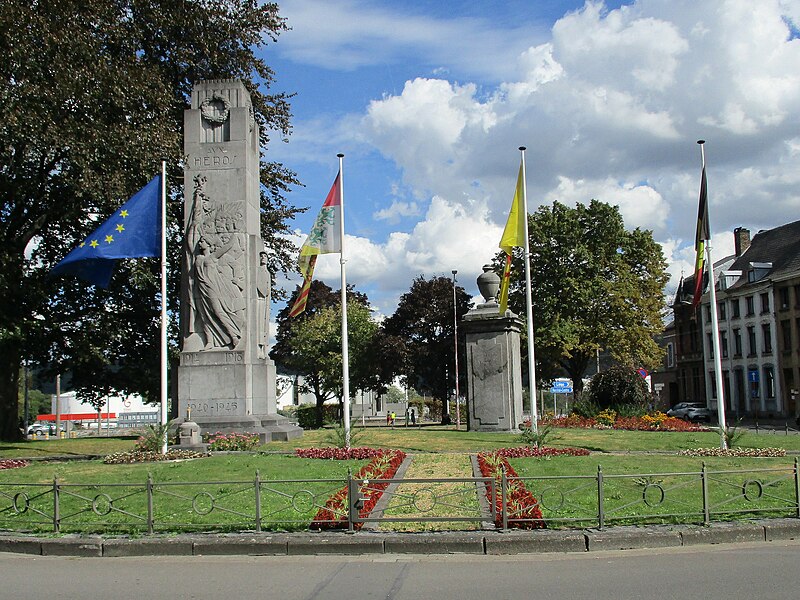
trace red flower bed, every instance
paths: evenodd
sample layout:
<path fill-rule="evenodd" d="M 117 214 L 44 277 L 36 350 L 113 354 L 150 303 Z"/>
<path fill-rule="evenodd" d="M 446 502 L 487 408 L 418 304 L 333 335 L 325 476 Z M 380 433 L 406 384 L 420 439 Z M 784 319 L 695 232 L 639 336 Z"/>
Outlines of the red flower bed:
<path fill-rule="evenodd" d="M 24 460 L 12 459 L 2 459 L 0 462 L 0 470 L 7 469 L 18 468 L 28 466 L 28 462 Z"/>
<path fill-rule="evenodd" d="M 380 450 L 381 454 L 373 458 L 371 462 L 360 469 L 353 478 L 361 483 L 359 487 L 359 496 L 366 499 L 359 511 L 359 517 L 367 517 L 371 512 L 387 486 L 389 482 L 371 483 L 370 480 L 381 479 L 391 479 L 407 455 L 403 452 L 398 450 Z M 319 530 L 348 528 L 348 491 L 346 486 L 330 497 L 326 503 L 324 508 L 319 510 L 309 528 Z M 364 523 L 354 523 L 354 529 L 361 529 Z"/>
<path fill-rule="evenodd" d="M 508 519 L 508 526 L 529 529 L 546 528 L 546 524 L 536 499 L 531 492 L 527 490 L 522 481 L 517 479 L 518 475 L 506 458 L 499 453 L 479 453 L 477 457 L 480 470 L 484 477 L 491 477 L 495 479 L 496 494 L 493 500 L 490 493 L 491 488 L 487 485 L 487 499 L 496 503 L 496 527 L 502 527 L 502 517 L 504 509 L 514 517 Z M 507 484 L 506 507 L 502 506 L 501 482 L 503 469 L 505 469 L 506 477 L 511 479 Z"/>
<path fill-rule="evenodd" d="M 546 417 L 539 420 L 540 426 L 548 425 L 559 428 L 601 428 L 621 430 L 644 431 L 679 431 L 686 432 L 709 431 L 708 427 L 673 417 L 666 417 L 658 425 L 651 420 L 640 417 L 617 417 L 612 426 L 602 426 L 593 418 L 587 418 L 573 414 L 568 416 L 554 417 Z M 526 421 L 525 425 L 530 427 L 530 421 Z"/>
<path fill-rule="evenodd" d="M 382 455 L 387 452 L 385 449 L 372 448 L 366 447 L 358 448 L 319 448 L 297 449 L 295 451 L 296 456 L 304 458 L 324 459 L 333 460 L 346 460 L 351 459 L 358 460 L 375 458 Z"/>
<path fill-rule="evenodd" d="M 573 456 L 586 456 L 590 454 L 588 450 L 581 448 L 560 448 L 523 446 L 512 448 L 502 448 L 494 451 L 494 453 L 506 458 L 533 457 Z"/>

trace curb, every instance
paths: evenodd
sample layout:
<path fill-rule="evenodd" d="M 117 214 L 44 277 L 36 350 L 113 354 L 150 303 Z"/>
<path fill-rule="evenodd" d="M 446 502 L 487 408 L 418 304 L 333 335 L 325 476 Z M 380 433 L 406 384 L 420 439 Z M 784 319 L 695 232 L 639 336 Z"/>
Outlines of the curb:
<path fill-rule="evenodd" d="M 595 552 L 751 542 L 769 543 L 775 541 L 800 540 L 800 519 L 786 518 L 744 522 L 715 523 L 707 527 L 688 525 L 625 526 L 606 529 L 562 530 L 448 532 L 426 533 L 324 532 L 320 533 L 272 533 L 157 535 L 140 538 L 109 538 L 71 535 L 49 538 L 0 533 L 0 552 L 46 556 L 99 557 L 234 555 L 239 556 L 359 555 L 408 554 L 426 555 L 443 554 L 500 555 L 542 553 Z"/>

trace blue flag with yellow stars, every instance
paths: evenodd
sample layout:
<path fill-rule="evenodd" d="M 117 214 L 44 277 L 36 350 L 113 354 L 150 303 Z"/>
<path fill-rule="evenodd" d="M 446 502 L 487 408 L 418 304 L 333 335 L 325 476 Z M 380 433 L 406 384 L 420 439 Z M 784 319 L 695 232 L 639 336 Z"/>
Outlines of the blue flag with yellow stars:
<path fill-rule="evenodd" d="M 73 250 L 52 269 L 51 274 L 71 274 L 105 289 L 110 282 L 114 267 L 118 259 L 139 257 L 160 256 L 161 252 L 161 176 L 156 176 Z"/>

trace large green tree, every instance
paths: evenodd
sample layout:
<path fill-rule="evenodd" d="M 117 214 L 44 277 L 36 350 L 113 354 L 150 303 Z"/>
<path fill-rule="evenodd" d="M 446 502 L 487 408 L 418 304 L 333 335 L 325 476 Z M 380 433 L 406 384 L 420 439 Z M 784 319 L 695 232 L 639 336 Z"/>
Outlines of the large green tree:
<path fill-rule="evenodd" d="M 171 315 L 176 315 L 182 204 L 180 195 L 183 115 L 193 83 L 203 79 L 240 78 L 250 90 L 264 150 L 274 134 L 285 138 L 289 132 L 290 109 L 286 95 L 268 93 L 275 75 L 255 52 L 287 28 L 275 4 L 244 0 L 6 0 L 0 4 L 0 97 L 4 111 L 0 124 L 0 386 L 0 440 L 19 439 L 16 414 L 19 365 L 23 356 L 59 371 L 71 371 L 73 385 L 92 398 L 113 388 L 158 398 L 158 260 L 122 261 L 108 290 L 97 290 L 75 279 L 47 277 L 48 270 L 92 229 L 160 170 L 161 159 L 169 163 L 170 196 L 169 225 Z M 282 166 L 261 160 L 262 230 L 268 245 L 275 249 L 270 267 L 274 270 L 291 268 L 290 244 L 283 235 L 295 210 L 283 198 L 296 176 Z M 171 324 L 174 351 L 177 325 Z"/>
<path fill-rule="evenodd" d="M 383 330 L 386 335 L 402 341 L 405 361 L 399 365 L 400 373 L 406 377 L 409 386 L 424 394 L 430 394 L 443 403 L 455 386 L 455 371 L 454 316 L 460 320 L 469 311 L 471 299 L 461 286 L 456 286 L 455 309 L 453 283 L 452 279 L 440 276 L 429 279 L 419 275 L 413 282 L 409 291 L 402 295 L 395 313 L 384 322 Z M 463 330 L 459 329 L 459 391 L 466 392 L 464 344 Z"/>
<path fill-rule="evenodd" d="M 340 291 L 335 292 L 323 282 L 314 279 L 310 288 L 306 310 L 297 317 L 289 318 L 291 302 L 277 316 L 278 330 L 275 344 L 270 354 L 279 366 L 303 377 L 304 390 L 313 393 L 316 400 L 318 425 L 322 424 L 324 403 L 331 398 L 342 398 L 343 391 L 342 366 L 342 316 Z M 372 390 L 381 393 L 391 381 L 393 372 L 381 366 L 393 362 L 383 359 L 387 351 L 378 325 L 372 317 L 367 296 L 348 287 L 347 302 L 349 388 L 351 397 L 355 397 L 356 390 Z"/>
<path fill-rule="evenodd" d="M 629 367 L 653 368 L 660 362 L 663 352 L 653 338 L 663 328 L 664 288 L 668 279 L 663 252 L 648 229 L 626 229 L 619 208 L 593 199 L 588 205 L 578 203 L 573 209 L 555 201 L 552 206 L 542 206 L 533 214 L 528 216 L 535 352 L 537 360 L 551 371 L 554 364 L 563 368 L 573 380 L 575 391 L 579 395 L 583 387 L 582 378 L 599 349 L 608 351 L 614 359 Z M 524 268 L 521 251 L 514 253 L 509 305 L 513 310 L 524 317 Z"/>

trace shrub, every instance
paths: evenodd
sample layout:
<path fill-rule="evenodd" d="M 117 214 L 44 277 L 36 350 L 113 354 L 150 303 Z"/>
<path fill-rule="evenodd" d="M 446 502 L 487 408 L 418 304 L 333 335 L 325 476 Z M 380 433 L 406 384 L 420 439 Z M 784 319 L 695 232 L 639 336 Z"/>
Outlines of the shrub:
<path fill-rule="evenodd" d="M 260 445 L 260 440 L 258 434 L 250 433 L 233 433 L 223 434 L 218 432 L 208 437 L 208 451 L 252 451 Z"/>
<path fill-rule="evenodd" d="M 551 437 L 557 440 L 557 436 L 553 436 L 553 425 L 546 423 L 540 423 L 536 432 L 532 429 L 530 420 L 522 424 L 522 425 L 519 437 L 519 441 L 527 445 L 527 446 L 539 448 L 543 447 L 546 440 Z"/>
<path fill-rule="evenodd" d="M 312 404 L 304 404 L 297 407 L 296 412 L 299 427 L 306 429 L 317 429 L 321 426 L 318 424 L 317 417 L 316 406 Z"/>
<path fill-rule="evenodd" d="M 590 399 L 589 399 L 587 394 L 584 394 L 582 398 L 575 403 L 571 412 L 581 417 L 588 419 L 593 419 L 600 411 L 600 407 Z"/>
<path fill-rule="evenodd" d="M 345 429 L 343 423 L 335 422 L 329 424 L 331 428 L 326 435 L 325 441 L 338 448 L 345 448 L 348 446 L 347 442 Z M 350 445 L 355 444 L 359 439 L 363 437 L 366 432 L 366 428 L 358 428 L 354 427 L 355 420 L 350 425 Z"/>
<path fill-rule="evenodd" d="M 166 442 L 170 427 L 172 423 L 171 421 L 165 424 L 148 424 L 144 433 L 138 439 L 134 450 L 140 452 L 145 452 L 159 453 Z"/>
<path fill-rule="evenodd" d="M 594 376 L 585 393 L 590 401 L 603 409 L 609 408 L 614 410 L 618 413 L 623 412 L 625 416 L 638 416 L 644 413 L 651 397 L 645 381 L 638 373 L 627 367 L 614 366 Z"/>

